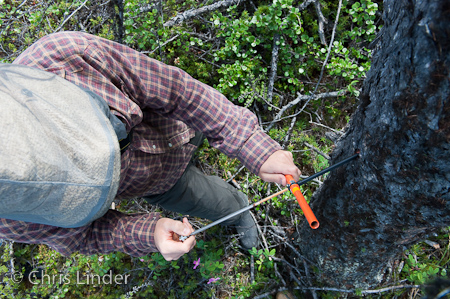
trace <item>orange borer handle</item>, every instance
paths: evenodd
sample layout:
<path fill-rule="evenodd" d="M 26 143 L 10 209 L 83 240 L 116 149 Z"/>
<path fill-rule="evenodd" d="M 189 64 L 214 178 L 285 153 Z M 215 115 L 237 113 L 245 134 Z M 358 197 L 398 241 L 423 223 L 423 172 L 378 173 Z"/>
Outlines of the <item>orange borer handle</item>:
<path fill-rule="evenodd" d="M 299 186 L 295 181 L 291 175 L 285 175 L 287 182 L 292 193 L 293 193 L 297 200 L 309 224 L 312 229 L 316 229 L 319 227 L 319 223 L 313 212 L 302 194 Z"/>

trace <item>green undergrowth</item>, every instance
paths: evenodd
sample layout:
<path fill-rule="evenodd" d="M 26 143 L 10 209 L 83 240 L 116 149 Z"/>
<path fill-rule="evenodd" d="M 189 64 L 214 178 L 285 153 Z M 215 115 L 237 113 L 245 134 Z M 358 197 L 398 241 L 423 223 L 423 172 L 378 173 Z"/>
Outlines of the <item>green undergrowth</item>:
<path fill-rule="evenodd" d="M 197 79 L 216 88 L 235 104 L 249 108 L 257 115 L 261 125 L 271 137 L 291 152 L 303 175 L 308 176 L 329 166 L 326 156 L 331 154 L 334 144 L 324 133 L 333 132 L 339 136 L 356 107 L 359 93 L 373 53 L 371 45 L 382 27 L 382 0 L 343 0 L 333 42 L 329 49 L 339 1 L 320 1 L 322 14 L 327 21 L 321 37 L 319 17 L 313 3 L 301 11 L 301 1 L 285 0 L 261 1 L 244 1 L 238 5 L 207 13 L 173 26 L 163 25 L 178 13 L 208 5 L 217 1 L 166 1 L 155 3 L 144 0 L 123 1 L 123 23 L 120 23 L 119 1 L 90 1 L 72 0 L 39 2 L 33 1 L 0 0 L 0 62 L 10 63 L 28 46 L 47 34 L 64 30 L 83 31 L 123 43 L 151 57 L 183 69 Z M 5 298 L 249 298 L 261 294 L 268 294 L 281 287 L 290 288 L 297 298 L 310 298 L 310 292 L 297 290 L 302 286 L 316 285 L 312 270 L 308 280 L 303 263 L 295 251 L 286 244 L 295 232 L 295 227 L 305 219 L 294 197 L 287 192 L 255 208 L 253 212 L 264 238 L 262 247 L 247 252 L 241 249 L 235 229 L 217 226 L 199 235 L 194 249 L 177 261 L 165 261 L 159 253 L 137 258 L 117 252 L 105 255 L 86 256 L 76 253 L 66 258 L 44 245 L 28 245 L 4 241 L 1 247 L 0 293 Z M 392 263 L 388 281 L 392 285 L 422 285 L 437 277 L 446 278 L 450 256 L 448 230 L 443 230 L 438 235 L 429 237 L 428 243 L 421 242 L 404 251 L 404 255 Z M 248 197 L 250 204 L 283 189 L 275 184 L 266 183 L 243 167 L 239 160 L 229 158 L 209 146 L 207 140 L 197 153 L 196 164 L 204 173 L 233 181 Z M 320 298 L 390 298 L 413 298 L 423 295 L 423 290 L 406 288 L 370 295 L 356 289 L 351 293 L 335 291 L 316 291 Z M 182 216 L 149 206 L 140 198 L 117 202 L 117 209 L 125 213 L 159 211 L 165 216 L 178 219 Z M 326 177 L 321 178 L 300 187 L 307 201 Z M 274 48 L 278 48 L 277 73 L 273 83 L 272 98 L 268 98 Z M 274 119 L 275 115 L 299 96 L 312 97 L 286 109 L 281 119 Z M 209 223 L 203 219 L 189 218 L 196 228 Z M 317 98 L 313 96 L 337 91 L 339 96 Z"/>

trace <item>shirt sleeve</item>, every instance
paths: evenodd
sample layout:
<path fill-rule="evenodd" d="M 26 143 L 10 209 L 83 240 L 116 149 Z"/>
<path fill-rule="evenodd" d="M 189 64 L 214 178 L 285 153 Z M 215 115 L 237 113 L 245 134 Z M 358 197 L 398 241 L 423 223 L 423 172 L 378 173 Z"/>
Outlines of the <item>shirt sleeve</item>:
<path fill-rule="evenodd" d="M 253 173 L 258 174 L 260 168 L 270 155 L 282 147 L 261 130 L 256 116 L 248 109 L 235 105 L 219 92 L 213 88 L 195 79 L 179 68 L 167 65 L 120 44 L 93 36 L 88 36 L 89 42 L 85 50 L 86 56 L 95 61 L 101 61 L 107 68 L 103 69 L 103 76 L 110 78 L 111 82 L 120 82 L 121 87 L 130 98 L 144 111 L 148 109 L 166 117 L 182 121 L 192 128 L 203 133 L 208 139 L 211 145 L 230 157 L 239 159 Z"/>
<path fill-rule="evenodd" d="M 122 213 L 114 210 L 109 210 L 105 215 L 87 226 L 76 228 L 62 228 L 53 226 L 6 219 L 0 219 L 0 237 L 6 239 L 22 243 L 36 244 L 34 243 L 45 244 L 65 256 L 68 256 L 75 252 L 88 255 L 97 254 L 107 254 L 116 251 L 123 252 L 132 256 L 138 257 L 146 255 L 152 252 L 158 252 L 154 242 L 154 231 L 157 220 L 159 220 L 159 213 L 128 215 Z"/>

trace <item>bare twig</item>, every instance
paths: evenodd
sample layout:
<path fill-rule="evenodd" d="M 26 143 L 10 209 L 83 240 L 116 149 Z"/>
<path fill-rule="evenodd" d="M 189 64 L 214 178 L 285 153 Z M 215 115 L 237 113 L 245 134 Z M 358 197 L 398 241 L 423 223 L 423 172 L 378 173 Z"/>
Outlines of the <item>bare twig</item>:
<path fill-rule="evenodd" d="M 273 39 L 272 57 L 271 64 L 271 69 L 269 77 L 269 81 L 267 95 L 267 100 L 270 104 L 272 102 L 273 92 L 274 82 L 276 78 L 277 70 L 278 56 L 280 40 L 280 35 L 277 33 L 275 33 Z"/>
<path fill-rule="evenodd" d="M 323 184 L 323 182 L 317 178 L 313 179 L 312 182 L 313 182 L 319 185 L 319 186 Z M 306 176 L 300 175 L 300 178 L 303 179 L 307 178 L 310 176 Z"/>
<path fill-rule="evenodd" d="M 250 214 L 252 217 L 256 225 L 258 231 L 261 237 L 265 248 L 268 249 L 268 245 L 265 237 L 255 217 L 251 211 Z"/>
<path fill-rule="evenodd" d="M 169 27 L 184 22 L 185 20 L 193 18 L 201 14 L 208 12 L 214 11 L 224 7 L 227 7 L 236 4 L 238 5 L 242 2 L 239 0 L 223 0 L 207 6 L 202 7 L 198 9 L 192 9 L 179 14 L 171 19 L 165 23 L 164 24 L 165 27 Z"/>
<path fill-rule="evenodd" d="M 58 28 L 54 30 L 54 33 L 59 31 L 70 18 L 80 10 L 80 9 L 84 7 L 88 0 L 85 0 L 82 4 L 67 17 L 61 24 Z"/>
<path fill-rule="evenodd" d="M 329 160 L 332 158 L 329 155 L 321 151 L 312 145 L 306 142 L 304 142 L 304 143 L 307 147 L 311 149 L 317 153 L 323 156 L 325 159 Z"/>
<path fill-rule="evenodd" d="M 298 275 L 302 276 L 302 275 L 297 267 L 293 265 L 284 259 L 276 257 L 272 257 L 273 260 L 277 262 L 281 262 L 287 265 L 290 269 L 290 271 L 295 270 L 298 274 Z M 297 282 L 301 285 L 297 278 L 295 278 Z M 294 274 L 293 276 L 295 276 Z"/>
<path fill-rule="evenodd" d="M 282 107 L 275 117 L 263 131 L 267 131 L 271 129 L 275 123 L 281 119 L 281 117 L 285 111 L 291 108 L 301 102 L 302 100 L 306 100 L 306 102 L 302 108 L 295 114 L 297 115 L 303 111 L 306 106 L 309 102 L 309 101 L 327 97 L 336 97 L 341 95 L 343 91 L 334 91 L 336 92 L 321 93 L 323 94 L 313 95 L 304 95 L 298 94 L 297 98 Z"/>
<path fill-rule="evenodd" d="M 292 270 L 291 268 L 289 272 L 291 278 L 296 282 L 299 286 L 303 284 L 300 282 L 300 281 L 295 275 Z"/>
<path fill-rule="evenodd" d="M 296 250 L 294 246 L 289 243 L 286 239 L 279 236 L 278 235 L 271 232 L 272 235 L 285 242 L 282 243 L 286 245 L 290 248 L 298 255 L 298 257 L 304 260 L 312 264 L 314 263 L 312 262 L 303 256 Z"/>
<path fill-rule="evenodd" d="M 141 53 L 145 54 L 150 53 L 148 54 L 152 54 L 158 50 L 162 48 L 168 44 L 173 41 L 178 37 L 179 37 L 179 34 L 178 34 L 174 36 L 162 44 L 158 46 L 158 47 L 151 51 L 142 51 Z"/>
<path fill-rule="evenodd" d="M 338 8 L 334 25 L 332 33 L 332 36 L 330 41 L 326 58 L 322 66 L 320 76 L 313 93 L 315 93 L 317 90 L 323 76 L 323 73 L 329 57 L 334 40 L 336 29 L 339 18 L 341 8 L 342 4 L 342 0 L 339 0 Z M 317 9 L 317 4 L 316 7 Z"/>
<path fill-rule="evenodd" d="M 276 293 L 285 291 L 290 290 L 304 290 L 302 291 L 311 290 L 320 291 L 337 292 L 351 294 L 356 294 L 358 290 L 352 290 L 333 288 L 329 288 L 325 287 L 321 288 L 315 287 L 302 287 L 286 288 L 277 288 L 271 291 L 254 297 L 254 299 L 260 299 L 265 298 Z M 420 288 L 425 286 L 417 285 L 400 285 L 398 286 L 394 286 L 376 290 L 363 290 L 359 292 L 361 295 L 372 294 L 377 294 L 395 290 L 401 289 Z"/>
<path fill-rule="evenodd" d="M 255 256 L 251 255 L 250 268 L 251 272 L 250 270 L 250 278 L 252 285 L 254 282 L 254 257 Z"/>
<path fill-rule="evenodd" d="M 309 285 L 312 285 L 311 279 L 309 273 L 308 265 L 307 265 L 306 261 L 303 260 L 303 261 L 305 272 L 306 277 Z M 314 299 L 318 299 L 317 295 L 315 290 L 311 290 L 312 295 Z"/>
<path fill-rule="evenodd" d="M 290 126 L 286 135 L 282 146 L 283 146 L 284 149 L 289 141 L 290 137 L 290 136 L 292 132 L 296 122 L 297 117 L 293 117 L 291 121 L 291 122 Z"/>
<path fill-rule="evenodd" d="M 286 287 L 286 283 L 281 274 L 279 273 L 277 264 L 275 262 L 274 264 L 274 270 L 276 275 L 281 281 L 284 287 L 285 285 Z"/>
<path fill-rule="evenodd" d="M 153 11 L 153 9 L 154 9 L 159 5 L 157 4 L 148 4 L 144 6 L 141 6 L 139 9 L 139 13 L 145 13 Z"/>
<path fill-rule="evenodd" d="M 328 129 L 334 132 L 335 133 L 340 134 L 338 135 L 343 135 L 344 133 L 340 131 L 334 129 L 325 125 L 311 121 L 308 123 L 320 126 Z"/>
<path fill-rule="evenodd" d="M 309 5 L 310 4 L 316 1 L 314 0 L 305 0 L 299 7 L 299 11 L 301 11 L 307 8 Z"/>
<path fill-rule="evenodd" d="M 316 10 L 318 17 L 318 31 L 321 41 L 322 44 L 325 45 L 327 44 L 324 33 L 324 24 L 327 24 L 328 22 L 324 16 L 323 15 L 320 4 L 319 0 L 315 0 L 314 2 Z"/>
<path fill-rule="evenodd" d="M 241 166 L 236 173 L 231 176 L 227 181 L 228 182 L 229 182 L 235 178 L 245 167 L 246 166 Z"/>
<path fill-rule="evenodd" d="M 9 241 L 7 244 L 9 245 L 10 263 L 11 270 L 10 270 L 13 275 L 14 275 L 15 271 L 14 262 L 15 261 L 14 254 L 13 241 Z"/>

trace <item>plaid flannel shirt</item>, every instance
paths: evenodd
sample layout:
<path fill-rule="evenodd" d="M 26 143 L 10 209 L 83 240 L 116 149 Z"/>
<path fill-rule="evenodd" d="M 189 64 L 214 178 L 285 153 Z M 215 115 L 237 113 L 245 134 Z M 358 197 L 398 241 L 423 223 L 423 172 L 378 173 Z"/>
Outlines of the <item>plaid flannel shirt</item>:
<path fill-rule="evenodd" d="M 108 104 L 112 112 L 124 122 L 128 132 L 133 131 L 133 139 L 129 148 L 121 157 L 120 185 L 117 194 L 118 199 L 162 193 L 170 189 L 181 176 L 196 148 L 189 141 L 196 131 L 202 132 L 211 144 L 229 157 L 237 157 L 251 171 L 257 175 L 261 166 L 270 155 L 281 147 L 261 130 L 255 116 L 247 109 L 234 105 L 215 89 L 196 80 L 180 69 L 166 65 L 120 44 L 81 32 L 63 32 L 46 36 L 27 49 L 14 62 L 54 73 L 79 86 L 87 88 L 101 96 Z M 142 256 L 155 251 L 153 231 L 160 214 L 127 215 L 110 209 L 105 215 L 87 226 L 76 228 L 64 228 L 5 219 L 0 219 L 0 237 L 26 243 L 44 243 L 66 256 L 77 251 L 84 254 L 105 253 L 121 251 L 134 256 Z"/>

